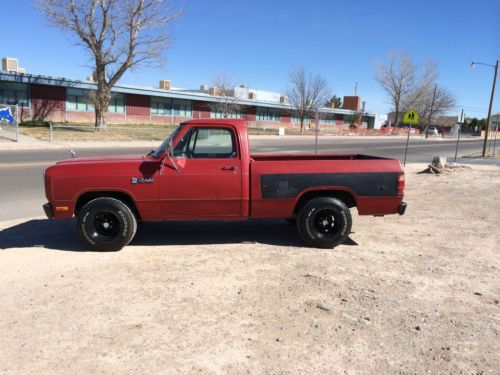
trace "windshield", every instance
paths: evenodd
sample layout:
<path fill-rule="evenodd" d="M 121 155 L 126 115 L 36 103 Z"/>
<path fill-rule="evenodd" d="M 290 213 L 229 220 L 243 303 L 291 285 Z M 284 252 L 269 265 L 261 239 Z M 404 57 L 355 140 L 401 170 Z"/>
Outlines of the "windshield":
<path fill-rule="evenodd" d="M 154 150 L 151 154 L 153 157 L 158 158 L 166 148 L 171 138 L 173 140 L 177 135 L 180 131 L 184 125 L 181 124 L 181 125 L 176 128 L 162 143 L 158 148 Z"/>

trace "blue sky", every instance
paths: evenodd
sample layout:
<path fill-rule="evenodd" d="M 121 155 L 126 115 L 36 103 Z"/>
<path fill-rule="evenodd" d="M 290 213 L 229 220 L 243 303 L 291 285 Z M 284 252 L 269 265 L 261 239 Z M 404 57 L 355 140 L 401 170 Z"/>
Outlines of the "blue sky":
<path fill-rule="evenodd" d="M 128 73 L 122 78 L 121 83 L 156 86 L 159 79 L 171 79 L 174 87 L 195 88 L 204 83 L 208 85 L 215 75 L 224 74 L 253 88 L 282 91 L 287 87 L 289 71 L 300 64 L 309 72 L 320 74 L 327 78 L 334 93 L 340 96 L 353 94 L 355 82 L 358 82 L 358 93 L 367 104 L 368 110 L 384 114 L 390 109 L 385 95 L 373 77 L 375 61 L 386 59 L 388 52 L 396 50 L 407 50 L 415 61 L 421 63 L 430 58 L 439 64 L 440 83 L 454 93 L 457 99 L 456 114 L 463 108 L 468 116 L 486 116 L 494 69 L 480 66 L 472 70 L 469 65 L 472 59 L 492 64 L 500 57 L 500 0 L 453 1 L 427 0 L 402 1 L 368 0 L 329 1 L 323 0 L 296 1 L 264 0 L 260 1 L 228 0 L 185 0 L 179 3 L 184 9 L 185 15 L 176 21 L 171 30 L 173 45 L 166 53 L 168 62 L 160 69 L 143 69 Z M 0 28 L 2 37 L 1 56 L 18 57 L 20 65 L 32 73 L 81 79 L 90 74 L 88 55 L 79 46 L 75 46 L 70 36 L 48 26 L 29 0 L 0 0 L 4 16 Z M 498 89 L 494 112 L 500 112 L 500 87 Z"/>

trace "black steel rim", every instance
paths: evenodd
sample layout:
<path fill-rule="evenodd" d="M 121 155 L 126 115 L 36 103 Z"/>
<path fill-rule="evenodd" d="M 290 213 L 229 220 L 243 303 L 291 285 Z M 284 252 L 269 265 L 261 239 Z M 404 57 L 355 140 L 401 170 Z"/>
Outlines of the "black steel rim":
<path fill-rule="evenodd" d="M 93 237 L 103 241 L 109 241 L 114 239 L 117 237 L 121 230 L 122 225 L 117 215 L 112 212 L 108 211 L 101 211 L 94 216 L 93 225 Z"/>
<path fill-rule="evenodd" d="M 339 226 L 338 224 L 338 220 L 334 211 L 328 209 L 324 209 L 317 212 L 313 219 L 313 225 L 315 230 L 321 235 L 325 237 L 331 237 L 336 235 L 338 231 Z"/>

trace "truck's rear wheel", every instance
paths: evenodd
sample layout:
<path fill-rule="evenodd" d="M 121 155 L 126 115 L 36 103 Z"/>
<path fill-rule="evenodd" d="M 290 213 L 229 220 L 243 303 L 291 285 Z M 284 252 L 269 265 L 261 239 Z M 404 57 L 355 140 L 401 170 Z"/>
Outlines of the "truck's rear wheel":
<path fill-rule="evenodd" d="M 352 225 L 352 218 L 349 209 L 344 202 L 332 197 L 319 197 L 312 199 L 305 204 L 300 211 L 297 217 L 297 225 L 298 231 L 303 240 L 309 245 L 321 248 L 332 248 L 344 242 L 350 233 Z"/>
<path fill-rule="evenodd" d="M 137 221 L 131 209 L 124 203 L 118 199 L 107 197 L 101 197 L 88 202 L 82 209 L 79 214 L 77 224 L 80 236 L 85 244 L 90 250 L 97 251 L 118 251 L 128 244 L 133 238 L 137 229 Z"/>

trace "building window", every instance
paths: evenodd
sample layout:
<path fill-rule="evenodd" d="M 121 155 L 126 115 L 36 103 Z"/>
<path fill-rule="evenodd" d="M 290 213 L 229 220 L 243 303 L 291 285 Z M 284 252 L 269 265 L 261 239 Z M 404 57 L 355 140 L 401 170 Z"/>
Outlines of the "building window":
<path fill-rule="evenodd" d="M 324 114 L 322 115 L 320 115 L 320 123 L 326 124 L 330 124 L 334 125 L 336 123 L 335 120 L 335 115 L 333 114 L 327 114 L 329 115 Z"/>
<path fill-rule="evenodd" d="M 292 114 L 292 122 L 295 123 L 300 123 L 300 118 L 298 114 Z M 304 119 L 304 123 L 308 123 L 311 122 L 311 119 L 306 116 Z"/>
<path fill-rule="evenodd" d="M 125 99 L 124 94 L 114 93 L 111 94 L 110 102 L 108 107 L 108 111 L 112 113 L 125 113 Z"/>
<path fill-rule="evenodd" d="M 170 116 L 192 118 L 192 108 L 191 101 L 174 99 L 159 97 L 151 97 L 151 114 L 159 116 Z"/>
<path fill-rule="evenodd" d="M 178 100 L 174 99 L 173 102 L 173 113 L 175 117 L 192 117 L 192 114 L 191 101 Z"/>
<path fill-rule="evenodd" d="M 156 97 L 151 97 L 151 113 L 152 115 L 163 116 L 171 116 L 172 114 L 172 100 L 168 98 Z"/>
<path fill-rule="evenodd" d="M 257 121 L 278 122 L 280 121 L 280 114 L 279 110 L 271 108 L 258 107 L 257 109 L 256 116 Z"/>
<path fill-rule="evenodd" d="M 28 94 L 28 88 L 26 84 L 6 82 L 0 82 L 0 104 L 15 105 L 22 107 L 29 107 Z"/>
<path fill-rule="evenodd" d="M 211 108 L 211 118 L 231 118 L 235 119 L 242 118 L 242 114 L 240 109 L 236 110 L 236 109 L 233 110 L 225 116 L 224 112 L 216 107 L 217 106 L 212 105 Z"/>
<path fill-rule="evenodd" d="M 94 106 L 90 97 L 90 91 L 81 89 L 68 88 L 66 94 L 66 107 L 68 111 L 94 111 Z"/>

